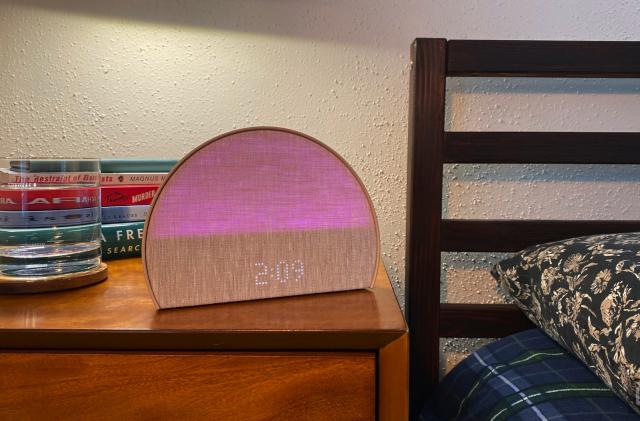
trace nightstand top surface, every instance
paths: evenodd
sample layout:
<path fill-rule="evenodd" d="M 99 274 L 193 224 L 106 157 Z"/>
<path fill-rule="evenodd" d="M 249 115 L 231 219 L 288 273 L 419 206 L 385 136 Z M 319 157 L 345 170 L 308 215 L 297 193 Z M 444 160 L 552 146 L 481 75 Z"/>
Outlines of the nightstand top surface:
<path fill-rule="evenodd" d="M 74 290 L 32 295 L 0 295 L 0 348 L 78 349 L 167 350 L 264 349 L 377 349 L 406 333 L 407 328 L 383 265 L 379 265 L 375 287 L 370 289 L 164 310 L 156 310 L 144 279 L 141 258 L 108 261 L 109 277 L 104 283 Z"/>

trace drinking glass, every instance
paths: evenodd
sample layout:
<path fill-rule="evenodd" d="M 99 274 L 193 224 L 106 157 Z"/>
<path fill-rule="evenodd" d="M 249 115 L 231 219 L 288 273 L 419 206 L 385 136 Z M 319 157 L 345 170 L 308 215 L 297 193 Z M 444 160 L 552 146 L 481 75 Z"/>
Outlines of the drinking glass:
<path fill-rule="evenodd" d="M 100 183 L 100 164 L 98 159 L 12 159 L 0 159 L 0 276 L 19 277 L 43 277 L 85 271 L 96 268 L 101 264 Z"/>

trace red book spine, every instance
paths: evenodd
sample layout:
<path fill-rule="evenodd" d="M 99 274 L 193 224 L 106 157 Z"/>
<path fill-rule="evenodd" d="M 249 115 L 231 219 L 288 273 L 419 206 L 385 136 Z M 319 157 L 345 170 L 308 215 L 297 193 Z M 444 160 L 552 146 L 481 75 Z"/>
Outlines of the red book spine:
<path fill-rule="evenodd" d="M 116 185 L 114 186 L 102 186 L 101 191 L 102 207 L 114 206 L 147 205 L 151 203 L 155 194 L 159 188 L 159 185 Z"/>
<path fill-rule="evenodd" d="M 22 210 L 29 211 L 51 210 L 85 208 L 99 206 L 99 187 L 88 187 L 86 188 L 50 189 L 0 189 L 0 211 L 18 211 Z"/>

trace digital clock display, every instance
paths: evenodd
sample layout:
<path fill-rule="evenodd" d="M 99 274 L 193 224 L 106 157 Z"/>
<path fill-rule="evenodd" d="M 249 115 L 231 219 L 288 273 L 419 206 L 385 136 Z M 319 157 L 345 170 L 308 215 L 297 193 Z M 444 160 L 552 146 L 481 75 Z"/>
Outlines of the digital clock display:
<path fill-rule="evenodd" d="M 268 286 L 270 282 L 276 282 L 281 284 L 285 284 L 291 281 L 296 282 L 300 282 L 304 280 L 304 264 L 301 260 L 297 259 L 292 261 L 280 260 L 276 263 L 272 265 L 262 262 L 255 263 L 254 266 L 256 268 L 255 281 L 256 286 Z"/>

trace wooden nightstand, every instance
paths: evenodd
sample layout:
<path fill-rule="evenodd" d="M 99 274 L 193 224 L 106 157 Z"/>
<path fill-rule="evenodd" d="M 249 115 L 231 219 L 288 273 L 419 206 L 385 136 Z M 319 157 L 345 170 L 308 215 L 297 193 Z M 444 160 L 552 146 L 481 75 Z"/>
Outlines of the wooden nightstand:
<path fill-rule="evenodd" d="M 101 284 L 81 289 L 46 294 L 0 297 L 0 419 L 177 419 L 256 420 L 279 419 L 304 420 L 400 420 L 407 419 L 408 371 L 407 328 L 382 264 L 374 288 L 365 290 L 156 311 L 143 278 L 140 258 L 109 262 L 109 279 Z"/>

